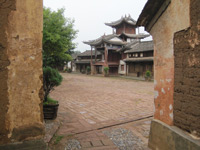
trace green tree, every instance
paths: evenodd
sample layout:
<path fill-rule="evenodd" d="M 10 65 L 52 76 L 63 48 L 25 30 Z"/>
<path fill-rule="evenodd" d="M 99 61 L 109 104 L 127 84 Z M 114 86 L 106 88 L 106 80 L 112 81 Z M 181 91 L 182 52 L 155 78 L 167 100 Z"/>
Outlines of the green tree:
<path fill-rule="evenodd" d="M 73 43 L 73 39 L 77 38 L 76 37 L 77 32 L 74 28 L 74 21 L 69 18 L 65 18 L 64 13 L 65 9 L 58 9 L 57 11 L 53 11 L 49 8 L 44 8 L 43 17 L 43 63 L 44 67 L 46 66 L 50 66 L 54 68 L 58 68 L 63 66 L 65 61 L 66 62 L 72 59 L 70 55 L 72 50 L 76 47 L 75 43 Z"/>

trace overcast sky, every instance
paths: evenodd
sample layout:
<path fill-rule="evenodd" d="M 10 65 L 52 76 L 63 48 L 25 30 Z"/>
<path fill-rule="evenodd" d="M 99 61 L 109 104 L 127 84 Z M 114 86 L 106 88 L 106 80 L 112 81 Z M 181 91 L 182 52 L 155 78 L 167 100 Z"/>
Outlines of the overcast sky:
<path fill-rule="evenodd" d="M 75 21 L 75 29 L 79 30 L 77 37 L 74 41 L 74 42 L 78 44 L 76 50 L 83 51 L 90 49 L 91 48 L 87 45 L 82 43 L 84 41 L 92 40 L 97 38 L 101 36 L 105 33 L 106 34 L 111 34 L 112 32 L 112 28 L 105 25 L 104 23 L 109 22 L 115 21 L 121 18 L 121 16 L 129 15 L 130 14 L 133 19 L 137 20 L 147 0 L 44 0 L 44 5 L 45 7 L 49 7 L 53 10 L 58 10 L 56 9 L 65 7 L 65 17 L 73 18 Z M 143 28 L 140 28 L 140 32 L 144 32 Z M 151 40 L 151 38 L 146 38 L 146 40 Z"/>

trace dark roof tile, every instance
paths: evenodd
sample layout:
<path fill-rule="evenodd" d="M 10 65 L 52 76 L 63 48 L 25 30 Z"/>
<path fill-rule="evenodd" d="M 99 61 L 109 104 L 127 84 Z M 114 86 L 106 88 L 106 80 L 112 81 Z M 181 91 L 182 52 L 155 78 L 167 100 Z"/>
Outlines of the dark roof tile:
<path fill-rule="evenodd" d="M 87 50 L 83 52 L 82 53 L 77 55 L 78 56 L 91 56 L 91 50 Z M 92 54 L 94 57 L 95 53 L 95 50 L 92 50 Z M 100 52 L 97 51 L 97 55 L 100 55 Z"/>
<path fill-rule="evenodd" d="M 154 50 L 154 48 L 153 41 L 143 41 L 141 42 L 136 42 L 135 44 L 131 45 L 131 46 L 130 50 L 125 51 L 125 53 L 139 52 L 150 51 Z"/>

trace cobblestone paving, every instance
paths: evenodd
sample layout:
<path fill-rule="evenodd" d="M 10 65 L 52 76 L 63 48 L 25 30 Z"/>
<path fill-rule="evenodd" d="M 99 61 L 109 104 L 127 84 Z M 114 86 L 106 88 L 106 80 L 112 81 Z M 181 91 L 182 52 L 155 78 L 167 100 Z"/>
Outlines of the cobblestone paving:
<path fill-rule="evenodd" d="M 149 119 L 145 119 L 138 121 L 136 121 L 115 126 L 104 130 L 103 133 L 107 135 L 119 149 L 120 150 L 150 150 L 147 146 L 149 134 L 150 128 L 151 119 L 153 118 L 147 118 Z"/>
<path fill-rule="evenodd" d="M 121 128 L 117 128 L 119 129 L 114 129 L 111 131 L 104 131 L 104 135 L 105 133 L 114 143 L 117 147 L 119 147 L 120 150 L 143 150 L 142 146 L 144 145 L 144 144 L 140 138 L 139 138 L 135 135 L 129 130 Z"/>
<path fill-rule="evenodd" d="M 109 136 L 107 136 L 103 133 L 104 129 L 100 129 L 104 127 L 127 122 L 137 119 L 153 115 L 153 82 L 134 81 L 129 79 L 96 77 L 84 75 L 70 74 L 64 73 L 66 74 L 62 74 L 64 79 L 61 86 L 57 87 L 50 96 L 59 101 L 60 106 L 59 107 L 57 120 L 61 121 L 61 125 L 59 129 L 56 134 L 64 136 L 59 145 L 53 145 L 51 149 L 62 150 L 68 146 L 67 141 L 72 140 L 76 140 L 80 143 L 81 149 L 85 150 L 94 149 L 110 150 L 114 150 L 118 149 L 116 145 L 110 140 Z M 127 123 L 128 126 L 121 125 L 120 127 L 135 137 L 139 135 L 140 139 L 143 141 L 145 146 L 147 145 L 147 141 L 150 123 L 146 124 L 143 121 L 140 127 L 130 125 Z M 129 130 L 132 132 L 128 132 Z"/>
<path fill-rule="evenodd" d="M 81 147 L 80 142 L 74 139 L 70 140 L 68 140 L 67 145 L 65 149 L 66 150 L 77 150 L 81 149 Z"/>

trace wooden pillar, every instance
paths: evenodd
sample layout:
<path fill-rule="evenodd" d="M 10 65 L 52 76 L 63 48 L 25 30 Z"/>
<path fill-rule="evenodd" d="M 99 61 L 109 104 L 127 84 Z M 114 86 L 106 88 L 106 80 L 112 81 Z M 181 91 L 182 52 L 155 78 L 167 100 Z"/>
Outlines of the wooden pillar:
<path fill-rule="evenodd" d="M 91 63 L 90 61 L 91 65 L 93 64 L 92 59 L 92 45 L 91 47 Z"/>
<path fill-rule="evenodd" d="M 129 65 L 127 63 L 126 68 L 126 75 L 128 76 L 129 69 Z"/>
<path fill-rule="evenodd" d="M 91 58 L 90 65 L 91 71 L 91 75 L 94 75 L 94 70 L 93 59 L 92 55 L 93 57 L 92 50 L 93 49 L 91 45 Z"/>
<path fill-rule="evenodd" d="M 104 46 L 104 50 L 105 58 L 105 66 L 108 66 L 108 53 L 107 44 L 105 42 Z"/>
<path fill-rule="evenodd" d="M 97 48 L 95 46 L 95 62 L 96 64 L 97 56 Z"/>

